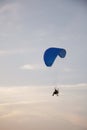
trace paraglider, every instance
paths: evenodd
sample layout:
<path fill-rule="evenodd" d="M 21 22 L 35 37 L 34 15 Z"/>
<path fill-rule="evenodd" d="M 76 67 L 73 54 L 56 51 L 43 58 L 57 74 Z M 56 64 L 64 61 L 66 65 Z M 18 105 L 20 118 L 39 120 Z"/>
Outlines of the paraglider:
<path fill-rule="evenodd" d="M 54 63 L 54 62 L 58 55 L 60 58 L 65 58 L 66 54 L 66 50 L 62 48 L 58 48 L 52 47 L 50 48 L 49 48 L 44 52 L 44 56 L 43 59 L 44 57 L 44 62 L 47 67 L 51 67 Z M 59 88 L 58 90 L 56 89 L 55 89 L 52 95 L 52 96 L 57 95 L 58 97 L 59 92 Z"/>
<path fill-rule="evenodd" d="M 53 48 L 49 48 L 45 51 L 44 56 L 44 61 L 47 67 L 51 67 L 53 64 L 57 56 L 61 57 L 59 58 L 64 58 L 66 55 L 66 50 L 61 48 L 57 48 L 51 47 Z"/>

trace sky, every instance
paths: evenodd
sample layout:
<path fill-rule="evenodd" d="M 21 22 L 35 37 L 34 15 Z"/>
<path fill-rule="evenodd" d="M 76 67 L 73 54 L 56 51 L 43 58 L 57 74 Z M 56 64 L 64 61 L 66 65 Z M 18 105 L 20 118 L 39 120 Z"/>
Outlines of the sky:
<path fill-rule="evenodd" d="M 57 129 L 66 130 L 87 130 L 87 102 L 84 101 L 87 99 L 87 86 L 79 86 L 73 85 L 68 87 L 62 86 L 60 89 L 60 91 L 59 96 L 51 96 L 52 94 L 52 88 L 51 90 L 49 85 L 49 87 L 27 87 L 16 87 L 18 86 L 12 87 L 0 87 L 0 129 L 3 130 L 49 130 L 47 129 L 54 130 L 59 130 Z"/>
<path fill-rule="evenodd" d="M 38 86 L 58 84 L 87 84 L 87 62 L 86 58 L 87 44 L 87 1 L 85 0 L 29 0 L 0 0 L 0 86 L 9 86 L 13 85 L 22 86 L 27 86 L 31 85 L 34 86 Z M 57 58 L 54 64 L 51 68 L 45 66 L 43 59 L 43 55 L 45 50 L 50 47 L 54 47 L 65 48 L 67 52 L 65 59 Z"/>
<path fill-rule="evenodd" d="M 87 130 L 87 101 L 86 103 L 87 95 L 87 60 L 86 56 L 87 50 L 87 0 L 0 0 L 0 130 L 59 130 Z M 64 58 L 57 57 L 52 67 L 47 67 L 44 62 L 43 57 L 45 50 L 51 47 L 64 48 L 67 52 L 66 57 Z M 53 91 L 55 86 L 59 88 L 59 96 L 52 96 Z"/>

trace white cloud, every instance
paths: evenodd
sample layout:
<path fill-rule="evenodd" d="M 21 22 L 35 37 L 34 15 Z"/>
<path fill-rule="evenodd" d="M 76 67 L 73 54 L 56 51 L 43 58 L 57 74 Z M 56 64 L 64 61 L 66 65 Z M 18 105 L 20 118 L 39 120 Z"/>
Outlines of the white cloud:
<path fill-rule="evenodd" d="M 80 87 L 87 87 L 87 83 L 80 83 L 76 84 L 72 84 L 62 85 L 58 85 L 65 88 L 66 87 L 73 87 L 71 88 L 75 87 L 73 88 Z"/>
<path fill-rule="evenodd" d="M 25 70 L 38 70 L 43 68 L 41 65 L 37 64 L 34 65 L 30 64 L 26 64 L 22 66 L 21 65 L 20 69 Z"/>
<path fill-rule="evenodd" d="M 36 68 L 34 66 L 27 64 L 22 66 L 19 68 L 26 70 L 34 70 Z"/>

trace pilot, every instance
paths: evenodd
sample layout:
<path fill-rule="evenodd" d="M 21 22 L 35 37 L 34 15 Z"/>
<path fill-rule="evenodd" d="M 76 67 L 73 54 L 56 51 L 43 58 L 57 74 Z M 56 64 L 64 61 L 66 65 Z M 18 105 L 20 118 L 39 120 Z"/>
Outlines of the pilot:
<path fill-rule="evenodd" d="M 57 95 L 58 97 L 59 91 L 60 90 L 55 89 L 52 95 L 52 96 Z"/>

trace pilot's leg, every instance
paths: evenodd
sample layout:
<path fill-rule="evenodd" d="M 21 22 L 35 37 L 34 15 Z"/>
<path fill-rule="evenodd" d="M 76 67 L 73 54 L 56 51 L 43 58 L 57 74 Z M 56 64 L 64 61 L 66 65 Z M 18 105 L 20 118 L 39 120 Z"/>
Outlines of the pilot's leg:
<path fill-rule="evenodd" d="M 51 95 L 54 96 L 54 93 Z"/>

